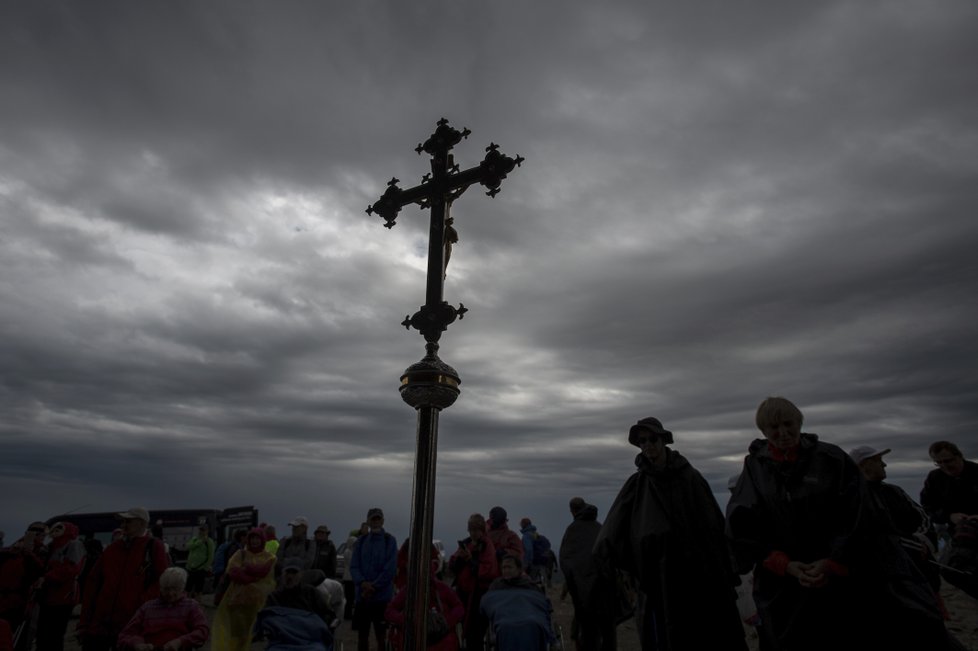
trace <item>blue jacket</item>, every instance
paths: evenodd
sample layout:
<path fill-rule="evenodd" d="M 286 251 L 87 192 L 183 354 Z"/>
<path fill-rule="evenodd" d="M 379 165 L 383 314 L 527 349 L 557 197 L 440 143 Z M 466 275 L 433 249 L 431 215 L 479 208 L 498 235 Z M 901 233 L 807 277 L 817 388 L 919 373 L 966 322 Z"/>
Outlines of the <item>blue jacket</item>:
<path fill-rule="evenodd" d="M 380 528 L 379 532 L 373 532 L 360 536 L 355 543 L 350 565 L 350 572 L 356 588 L 356 601 L 379 602 L 389 602 L 393 597 L 393 580 L 396 572 L 397 544 L 394 536 Z M 361 599 L 360 588 L 363 581 L 370 581 L 376 590 L 368 599 Z"/>
<path fill-rule="evenodd" d="M 264 633 L 268 641 L 267 648 L 270 651 L 331 651 L 334 647 L 333 635 L 326 623 L 315 613 L 299 609 L 277 606 L 263 608 L 258 614 L 256 629 Z"/>
<path fill-rule="evenodd" d="M 523 561 L 523 566 L 527 572 L 530 566 L 534 564 L 534 535 L 536 531 L 535 525 L 530 524 L 521 529 L 521 537 L 524 550 Z M 542 560 L 538 560 L 537 563 L 542 565 Z"/>

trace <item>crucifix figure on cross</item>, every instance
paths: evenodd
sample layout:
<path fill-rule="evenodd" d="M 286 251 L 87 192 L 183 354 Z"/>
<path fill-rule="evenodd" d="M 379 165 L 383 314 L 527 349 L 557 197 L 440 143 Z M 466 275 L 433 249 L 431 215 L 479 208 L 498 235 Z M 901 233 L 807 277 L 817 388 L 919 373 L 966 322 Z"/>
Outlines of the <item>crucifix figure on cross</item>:
<path fill-rule="evenodd" d="M 409 625 L 405 631 L 404 650 L 419 651 L 426 649 L 426 628 L 430 567 L 428 563 L 433 527 L 435 476 L 439 412 L 453 404 L 458 396 L 460 380 L 456 371 L 438 357 L 440 335 L 457 318 L 461 319 L 467 309 L 461 303 L 457 309 L 443 300 L 445 273 L 452 246 L 459 239 L 448 210 L 468 187 L 478 183 L 488 188 L 487 195 L 493 197 L 497 194 L 502 180 L 524 161 L 522 157 L 511 158 L 499 152 L 498 146 L 492 142 L 486 149 L 485 158 L 477 165 L 462 172 L 454 162 L 450 150 L 470 134 L 468 129 L 454 130 L 443 117 L 433 134 L 416 148 L 417 153 L 428 153 L 431 157 L 431 173 L 425 174 L 419 185 L 406 189 L 398 187 L 399 180 L 392 177 L 384 194 L 365 211 L 383 217 L 387 228 L 392 228 L 402 206 L 414 203 L 431 210 L 428 256 L 426 301 L 419 311 L 404 319 L 403 326 L 417 329 L 426 340 L 426 356 L 407 368 L 401 378 L 400 395 L 405 402 L 417 410 L 417 445 L 408 554 L 408 574 L 405 618 Z"/>

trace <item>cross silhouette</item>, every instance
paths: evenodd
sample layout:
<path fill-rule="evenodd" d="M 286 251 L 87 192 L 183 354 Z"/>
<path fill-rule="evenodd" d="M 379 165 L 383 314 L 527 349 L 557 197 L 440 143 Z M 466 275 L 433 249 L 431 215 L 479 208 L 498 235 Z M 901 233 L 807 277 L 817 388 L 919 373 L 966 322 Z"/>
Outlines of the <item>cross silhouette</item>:
<path fill-rule="evenodd" d="M 467 310 L 462 303 L 457 309 L 443 300 L 445 272 L 452 245 L 458 237 L 449 214 L 451 204 L 471 186 L 478 183 L 488 188 L 487 195 L 493 197 L 498 193 L 500 184 L 514 168 L 526 160 L 518 155 L 515 159 L 501 153 L 496 143 L 489 143 L 483 160 L 477 165 L 461 172 L 450 150 L 472 133 L 466 128 L 460 131 L 450 126 L 447 119 L 441 118 L 433 134 L 416 148 L 417 154 L 428 153 L 431 157 L 431 172 L 424 175 L 420 184 L 406 189 L 398 187 L 399 179 L 392 178 L 382 196 L 365 210 L 369 215 L 377 214 L 385 219 L 385 227 L 392 228 L 402 207 L 414 203 L 431 211 L 429 239 L 426 298 L 425 304 L 412 316 L 407 316 L 402 324 L 409 329 L 413 326 L 431 343 L 437 342 L 450 323 L 462 318 Z"/>
<path fill-rule="evenodd" d="M 416 148 L 417 153 L 428 153 L 431 157 L 431 174 L 425 174 L 419 185 L 406 189 L 398 187 L 399 179 L 392 178 L 380 199 L 367 208 L 367 213 L 383 216 L 386 228 L 392 228 L 402 206 L 414 203 L 431 210 L 426 301 L 417 313 L 405 319 L 402 325 L 419 330 L 426 340 L 426 357 L 404 370 L 399 391 L 403 400 L 417 410 L 417 444 L 412 501 L 410 544 L 408 548 L 406 618 L 404 648 L 413 651 L 426 649 L 426 618 L 429 599 L 429 542 L 432 538 L 439 412 L 453 404 L 459 393 L 460 380 L 456 371 L 438 357 L 438 341 L 448 325 L 464 315 L 466 308 L 461 304 L 457 309 L 443 300 L 445 269 L 453 244 L 458 237 L 449 214 L 450 205 L 471 185 L 478 183 L 488 188 L 487 195 L 493 197 L 498 193 L 501 180 L 524 161 L 522 157 L 511 158 L 499 152 L 498 146 L 492 142 L 486 149 L 485 158 L 478 165 L 463 171 L 454 162 L 450 150 L 470 134 L 468 129 L 454 130 L 443 117 L 433 134 Z"/>

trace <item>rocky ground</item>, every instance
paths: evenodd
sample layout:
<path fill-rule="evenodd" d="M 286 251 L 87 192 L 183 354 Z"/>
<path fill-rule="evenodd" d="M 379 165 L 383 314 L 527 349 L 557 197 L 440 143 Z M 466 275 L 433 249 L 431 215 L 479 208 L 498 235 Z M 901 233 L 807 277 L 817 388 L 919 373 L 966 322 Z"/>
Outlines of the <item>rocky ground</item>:
<path fill-rule="evenodd" d="M 946 625 L 969 651 L 978 651 L 978 602 L 954 587 L 946 584 L 941 591 L 951 618 Z M 573 643 L 570 639 L 570 628 L 573 611 L 569 598 L 565 601 L 560 601 L 560 588 L 556 586 L 547 591 L 554 605 L 554 622 L 562 630 L 566 647 L 570 651 L 574 649 Z M 629 620 L 618 627 L 618 647 L 620 651 L 640 651 L 634 620 Z M 351 630 L 349 622 L 344 622 L 338 631 L 337 648 L 346 651 L 356 651 L 356 633 Z M 80 651 L 80 647 L 74 639 L 73 632 L 74 622 L 69 624 L 69 633 L 65 647 L 66 651 Z M 209 596 L 204 596 L 203 603 L 208 616 L 212 617 L 215 611 Z M 751 651 L 758 650 L 756 637 L 748 628 L 747 637 Z M 253 643 L 252 651 L 264 651 L 265 643 Z M 208 651 L 211 647 L 207 645 L 203 648 Z"/>

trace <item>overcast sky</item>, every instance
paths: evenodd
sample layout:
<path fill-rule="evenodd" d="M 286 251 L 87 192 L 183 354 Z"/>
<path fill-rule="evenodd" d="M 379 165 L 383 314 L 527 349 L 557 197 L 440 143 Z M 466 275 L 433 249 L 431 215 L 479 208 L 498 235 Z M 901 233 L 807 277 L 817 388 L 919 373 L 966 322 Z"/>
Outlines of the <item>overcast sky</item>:
<path fill-rule="evenodd" d="M 466 516 L 502 504 L 514 525 L 526 514 L 556 543 L 569 520 L 566 501 L 577 494 L 598 505 L 600 519 L 634 466 L 626 431 L 639 417 L 658 416 L 721 499 L 754 437 L 753 411 L 767 395 L 785 395 L 805 412 L 805 429 L 848 450 L 859 443 L 890 448 L 889 477 L 916 496 L 931 465 L 925 450 L 934 439 L 954 440 L 975 459 L 978 424 L 978 254 L 978 6 L 966 1 L 592 3 L 586 2 L 3 2 L 0 19 L 0 524 L 11 542 L 28 522 L 64 512 L 253 505 L 284 534 L 293 515 L 328 524 L 338 539 L 378 505 L 400 541 L 408 532 L 417 415 L 398 396 L 399 375 L 424 354 L 423 338 L 399 324 L 424 302 L 429 213 L 409 206 L 390 230 L 364 212 L 394 175 L 410 187 L 430 168 L 414 151 L 442 117 L 473 132 L 454 152 L 463 169 L 480 162 L 490 141 L 527 159 L 492 200 L 473 187 L 452 208 L 460 238 L 448 269 L 444 297 L 471 310 L 442 337 L 441 356 L 462 376 L 461 397 L 440 418 L 435 534 L 448 542 L 464 536 Z"/>

